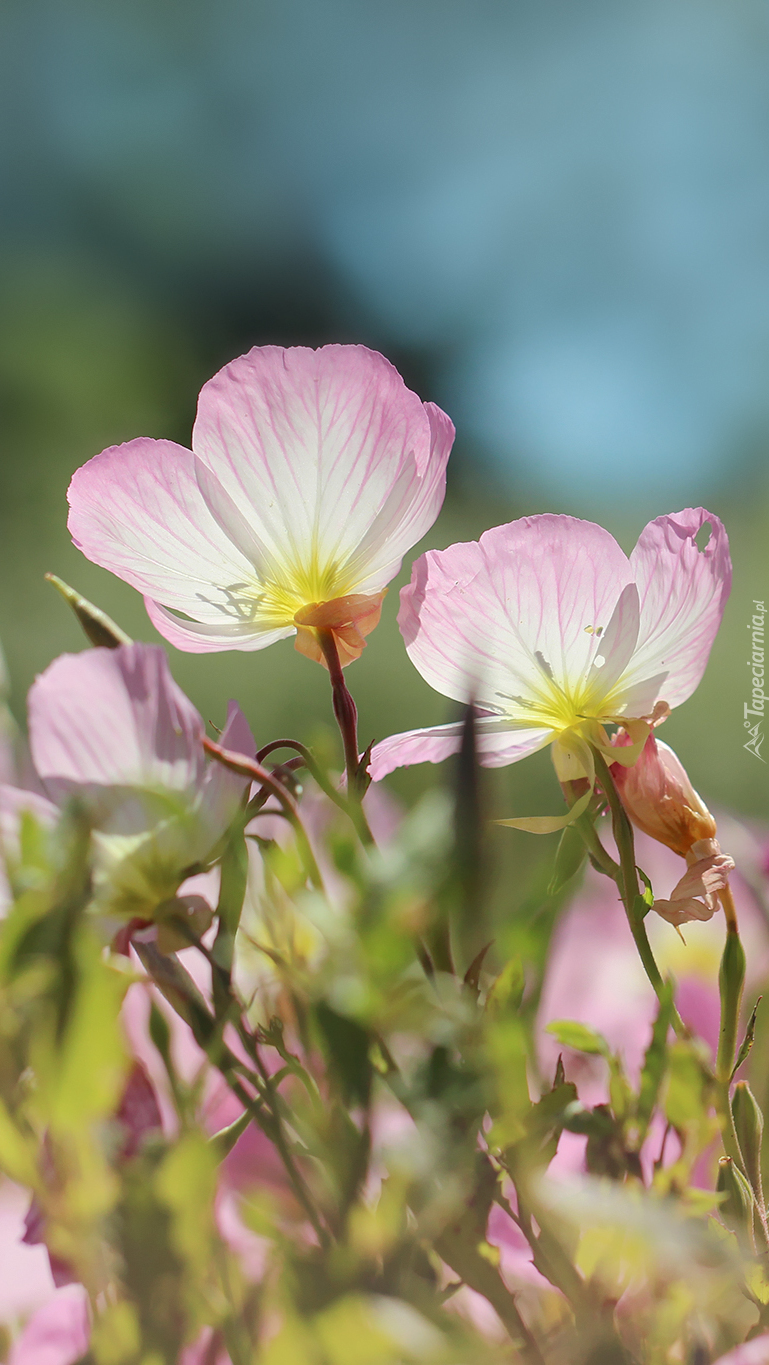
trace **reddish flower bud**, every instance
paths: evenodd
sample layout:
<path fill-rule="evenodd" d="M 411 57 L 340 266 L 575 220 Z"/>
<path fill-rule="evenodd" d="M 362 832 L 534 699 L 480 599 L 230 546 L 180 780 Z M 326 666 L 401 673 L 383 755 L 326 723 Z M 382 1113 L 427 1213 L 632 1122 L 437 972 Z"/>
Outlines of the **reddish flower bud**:
<path fill-rule="evenodd" d="M 652 735 L 648 739 L 636 764 L 629 768 L 616 764 L 612 766 L 612 774 L 623 805 L 629 817 L 638 828 L 685 858 L 694 845 L 704 840 L 716 840 L 716 825 L 715 820 L 693 787 L 683 766 L 673 751 Z M 629 737 L 622 731 L 612 742 L 619 747 L 629 743 Z"/>

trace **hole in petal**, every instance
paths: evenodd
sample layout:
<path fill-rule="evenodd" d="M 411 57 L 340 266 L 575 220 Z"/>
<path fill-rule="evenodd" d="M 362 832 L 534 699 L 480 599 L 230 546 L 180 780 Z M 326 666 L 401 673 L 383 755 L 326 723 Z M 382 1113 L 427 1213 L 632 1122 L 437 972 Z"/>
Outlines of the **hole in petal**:
<path fill-rule="evenodd" d="M 605 657 L 597 654 L 593 662 L 595 667 L 600 668 L 604 666 L 605 662 Z"/>
<path fill-rule="evenodd" d="M 698 550 L 701 552 L 705 550 L 709 542 L 712 531 L 712 524 L 708 521 L 704 521 L 694 538 L 694 542 Z"/>

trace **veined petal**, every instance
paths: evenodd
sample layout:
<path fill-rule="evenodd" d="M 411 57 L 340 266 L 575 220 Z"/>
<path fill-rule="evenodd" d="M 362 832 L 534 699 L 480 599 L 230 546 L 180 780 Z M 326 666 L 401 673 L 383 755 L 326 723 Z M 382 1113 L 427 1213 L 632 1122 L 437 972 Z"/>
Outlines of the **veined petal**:
<path fill-rule="evenodd" d="M 224 832 L 234 817 L 246 789 L 250 782 L 214 760 L 208 764 L 204 782 L 201 806 L 201 816 L 208 828 L 209 837 L 214 840 Z M 253 759 L 256 753 L 256 746 L 247 720 L 236 700 L 229 700 L 226 723 L 218 740 L 224 748 Z"/>
<path fill-rule="evenodd" d="M 350 573 L 367 573 L 357 581 L 359 592 L 373 592 L 386 586 L 399 571 L 404 553 L 420 540 L 435 522 L 445 497 L 446 467 L 455 436 L 454 425 L 442 410 L 432 403 L 425 403 L 424 407 L 430 426 L 431 442 L 430 459 L 425 469 L 420 472 L 415 461 L 406 461 L 390 496 L 350 561 Z"/>
<path fill-rule="evenodd" d="M 630 558 L 640 597 L 640 622 L 638 646 L 623 679 L 623 685 L 633 697 L 633 712 L 649 710 L 659 696 L 674 707 L 689 697 L 701 679 L 731 586 L 731 563 L 726 532 L 720 520 L 704 508 L 694 508 L 657 518 L 646 526 Z M 706 548 L 699 550 L 694 537 L 708 521 L 712 529 Z"/>
<path fill-rule="evenodd" d="M 464 723 L 459 721 L 444 725 L 415 730 L 393 735 L 373 747 L 369 768 L 373 780 L 378 781 L 397 768 L 427 762 L 438 763 L 460 750 Z M 502 726 L 493 718 L 480 717 L 476 723 L 476 740 L 480 764 L 487 767 L 505 766 L 535 752 L 550 742 L 552 735 L 548 729 L 513 730 Z"/>
<path fill-rule="evenodd" d="M 224 533 L 209 510 L 198 487 L 192 453 L 171 442 L 140 439 L 102 452 L 74 473 L 68 493 L 70 505 L 69 528 L 76 544 L 87 557 L 120 576 L 141 592 L 200 621 L 213 624 L 239 618 L 232 604 L 233 590 L 254 579 L 253 566 Z"/>
<path fill-rule="evenodd" d="M 201 390 L 192 447 L 242 513 L 271 561 L 309 567 L 309 558 L 323 568 L 333 566 L 343 576 L 346 564 L 356 562 L 356 573 L 362 572 L 360 545 L 367 543 L 374 567 L 365 573 L 366 591 L 386 585 L 372 580 L 378 567 L 397 560 L 427 528 L 429 512 L 441 504 L 437 492 L 447 456 L 445 425 L 436 441 L 426 408 L 383 357 L 361 346 L 327 346 L 320 349 L 259 347 L 225 367 Z M 337 583 L 331 596 L 360 590 L 363 579 Z M 372 535 L 372 527 L 381 516 L 380 530 Z M 395 533 L 400 528 L 389 552 L 387 542 Z"/>
<path fill-rule="evenodd" d="M 711 919 L 718 908 L 718 901 L 712 900 L 708 903 L 695 898 L 685 899 L 655 899 L 652 908 L 657 914 L 675 927 L 694 921 L 707 921 Z"/>
<path fill-rule="evenodd" d="M 261 626 L 258 620 L 229 621 L 223 615 L 217 623 L 201 623 L 183 620 L 174 615 L 159 603 L 145 595 L 145 606 L 150 619 L 157 630 L 173 645 L 188 652 L 200 653 L 233 650 L 248 652 L 262 649 L 283 638 L 287 638 L 296 633 L 296 629 L 293 625 L 275 628 L 272 624 Z"/>
<path fill-rule="evenodd" d="M 531 725 L 553 715 L 553 706 L 583 690 L 623 590 L 632 580 L 629 562 L 611 535 L 598 526 L 569 517 L 546 515 L 523 519 L 486 532 L 477 543 L 457 544 L 442 552 L 430 551 L 415 563 L 410 585 L 402 591 L 399 623 L 409 654 L 419 671 L 436 690 L 459 701 L 474 693 L 480 705 Z M 623 655 L 632 624 L 629 594 L 612 638 L 613 648 Z"/>
<path fill-rule="evenodd" d="M 600 637 L 599 651 L 594 655 L 587 677 L 588 683 L 602 688 L 607 695 L 624 672 L 637 646 L 640 620 L 640 605 L 636 583 L 628 583 L 622 590 L 608 625 Z"/>
<path fill-rule="evenodd" d="M 133 786 L 187 791 L 199 785 L 206 767 L 202 744 L 204 729 L 199 713 L 171 678 L 164 652 L 160 646 L 134 644 L 113 650 L 98 648 L 74 655 L 62 655 L 33 683 L 28 700 L 31 751 L 35 767 L 52 795 L 72 785 Z"/>

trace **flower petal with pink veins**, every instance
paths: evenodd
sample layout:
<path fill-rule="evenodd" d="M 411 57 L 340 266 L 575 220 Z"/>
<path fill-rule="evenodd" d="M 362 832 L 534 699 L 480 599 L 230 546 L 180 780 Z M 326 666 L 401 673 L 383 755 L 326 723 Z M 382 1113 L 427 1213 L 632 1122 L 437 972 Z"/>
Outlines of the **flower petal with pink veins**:
<path fill-rule="evenodd" d="M 658 696 L 674 707 L 689 698 L 702 677 L 731 587 L 731 563 L 726 531 L 718 518 L 701 507 L 657 518 L 645 527 L 630 558 L 640 597 L 640 623 L 638 647 L 623 680 L 635 714 L 649 709 Z M 711 528 L 709 541 L 701 550 L 694 539 L 708 522 Z"/>
<path fill-rule="evenodd" d="M 444 551 L 430 551 L 415 563 L 410 584 L 402 590 L 399 623 L 410 657 L 426 681 L 445 695 L 462 702 L 474 693 L 480 705 L 527 727 L 552 710 L 553 686 L 570 689 L 574 680 L 585 680 L 598 657 L 613 672 L 613 660 L 603 652 L 602 636 L 611 622 L 623 588 L 633 582 L 629 562 L 613 537 L 599 526 L 569 517 L 547 515 L 523 519 L 485 532 L 478 543 L 459 543 Z M 630 616 L 608 644 L 626 657 Z"/>
<path fill-rule="evenodd" d="M 226 365 L 201 391 L 192 444 L 196 454 L 242 512 L 273 562 L 301 565 L 310 551 L 321 565 L 335 565 L 340 573 L 360 558 L 371 559 L 385 551 L 387 568 L 428 529 L 440 505 L 450 444 L 448 418 L 432 419 L 416 394 L 408 390 L 395 369 L 382 356 L 361 346 L 331 346 L 319 349 L 260 347 Z M 384 587 L 388 579 L 380 575 L 366 590 Z M 360 590 L 357 578 L 346 590 Z M 371 529 L 382 518 L 378 534 Z"/>
<path fill-rule="evenodd" d="M 28 700 L 31 750 L 35 767 L 49 790 L 72 783 L 190 790 L 200 785 L 206 768 L 202 742 L 205 727 L 198 712 L 172 679 L 162 647 L 135 643 L 114 650 L 100 648 L 60 657 L 33 683 Z"/>
<path fill-rule="evenodd" d="M 221 764 L 214 761 L 208 765 L 203 787 L 201 814 L 208 824 L 212 833 L 217 835 L 225 830 L 234 818 L 245 789 L 250 783 Z M 245 716 L 237 702 L 230 699 L 225 725 L 218 740 L 224 748 L 251 758 L 255 757 L 257 747 Z"/>
<path fill-rule="evenodd" d="M 445 725 L 425 728 L 393 735 L 373 747 L 369 768 L 372 779 L 376 782 L 399 767 L 426 762 L 437 763 L 458 752 L 462 744 L 463 725 L 461 721 Z M 482 718 L 476 722 L 476 739 L 480 764 L 487 767 L 505 766 L 535 752 L 549 743 L 552 736 L 548 730 L 538 729 L 512 731 L 499 729 L 497 721 L 486 727 Z"/>
<path fill-rule="evenodd" d="M 211 624 L 182 620 L 157 602 L 146 596 L 144 602 L 149 618 L 157 630 L 169 643 L 182 650 L 194 653 L 218 652 L 224 650 L 234 650 L 244 652 L 256 651 L 296 633 L 296 627 L 292 625 L 279 628 L 257 629 L 254 622 L 224 624 L 227 618 L 222 616 L 222 624 Z"/>
<path fill-rule="evenodd" d="M 139 439 L 98 454 L 73 475 L 68 494 L 70 505 L 68 526 L 76 545 L 88 558 L 115 573 L 143 593 L 210 625 L 237 620 L 226 591 L 253 578 L 253 567 L 220 528 L 204 500 L 195 475 L 195 462 L 191 452 L 171 442 Z"/>

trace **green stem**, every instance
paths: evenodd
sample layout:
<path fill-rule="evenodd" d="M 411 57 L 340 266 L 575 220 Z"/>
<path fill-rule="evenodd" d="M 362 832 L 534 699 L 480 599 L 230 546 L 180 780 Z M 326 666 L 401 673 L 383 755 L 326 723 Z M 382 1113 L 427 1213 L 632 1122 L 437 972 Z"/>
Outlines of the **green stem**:
<path fill-rule="evenodd" d="M 293 827 L 298 847 L 309 880 L 316 889 L 323 891 L 322 878 L 308 838 L 300 817 L 296 801 L 274 774 L 265 769 L 257 761 L 227 750 L 205 737 L 202 744 L 207 752 L 230 770 L 257 782 L 278 799 L 284 816 Z"/>
<path fill-rule="evenodd" d="M 623 807 L 609 768 L 603 756 L 598 749 L 593 748 L 596 772 L 609 804 L 612 820 L 612 827 L 620 859 L 620 863 L 615 876 L 626 913 L 630 929 L 646 974 L 660 1002 L 664 996 L 664 982 L 655 959 L 646 931 L 643 919 L 638 908 L 642 902 L 637 874 L 632 826 Z M 690 1034 L 674 1006 L 671 1023 L 678 1037 L 687 1038 Z"/>
<path fill-rule="evenodd" d="M 590 815 L 585 813 L 575 821 L 575 827 L 582 838 L 589 853 L 604 873 L 616 881 L 620 871 L 619 866 L 604 847 L 599 838 Z"/>
<path fill-rule="evenodd" d="M 367 779 L 365 773 L 361 773 L 357 733 L 357 707 L 347 687 L 340 659 L 336 638 L 332 629 L 318 629 L 317 636 L 329 673 L 332 689 L 333 710 L 338 724 L 344 747 L 349 813 L 354 822 L 361 841 L 367 844 L 374 842 L 361 802 Z"/>

